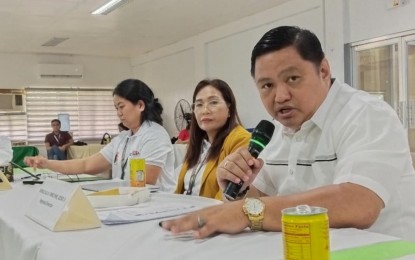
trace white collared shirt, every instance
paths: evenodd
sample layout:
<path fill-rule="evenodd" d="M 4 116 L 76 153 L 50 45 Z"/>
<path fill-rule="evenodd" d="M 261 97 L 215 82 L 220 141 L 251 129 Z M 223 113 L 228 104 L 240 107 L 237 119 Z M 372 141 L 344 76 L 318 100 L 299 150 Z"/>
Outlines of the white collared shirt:
<path fill-rule="evenodd" d="M 394 236 L 401 237 L 415 241 L 415 221 L 408 221 L 415 218 L 415 176 L 408 143 L 407 134 L 395 112 L 388 104 L 365 92 L 354 89 L 345 84 L 341 84 L 336 81 L 332 84 L 327 97 L 311 119 L 304 123 L 299 131 L 295 133 L 288 134 L 277 121 L 273 138 L 260 156 L 266 163 L 253 183 L 256 188 L 269 195 L 285 195 L 302 192 L 326 185 L 351 182 L 366 187 L 376 193 L 385 202 L 385 207 L 381 212 L 379 217 L 369 230 Z"/>
<path fill-rule="evenodd" d="M 122 174 L 123 166 L 122 158 L 126 163 L 124 169 L 125 174 L 123 179 L 130 183 L 129 172 L 130 167 L 127 159 L 134 155 L 145 159 L 146 164 L 157 166 L 161 168 L 161 172 L 157 181 L 156 185 L 160 187 L 160 190 L 167 192 L 174 192 L 176 187 L 177 181 L 174 177 L 174 158 L 173 147 L 169 136 L 166 130 L 160 125 L 154 122 L 146 121 L 141 126 L 137 132 L 131 136 L 131 130 L 123 131 L 99 152 L 112 164 L 112 178 L 121 178 Z M 125 150 L 125 157 L 123 158 L 124 148 Z"/>

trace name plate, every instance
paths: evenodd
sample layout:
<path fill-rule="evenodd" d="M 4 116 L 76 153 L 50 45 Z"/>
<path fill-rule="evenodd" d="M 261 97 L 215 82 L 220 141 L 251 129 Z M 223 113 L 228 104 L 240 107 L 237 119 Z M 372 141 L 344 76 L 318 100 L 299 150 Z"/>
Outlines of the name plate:
<path fill-rule="evenodd" d="M 0 171 L 0 191 L 4 190 L 8 190 L 12 189 L 12 187 L 9 182 L 7 177 L 6 177 L 2 171 Z"/>
<path fill-rule="evenodd" d="M 79 185 L 75 185 L 62 181 L 50 178 L 46 178 L 43 184 L 39 188 L 35 196 L 35 198 L 26 214 L 29 218 L 52 231 L 64 231 L 97 228 L 101 226 L 101 223 L 95 211 Z"/>

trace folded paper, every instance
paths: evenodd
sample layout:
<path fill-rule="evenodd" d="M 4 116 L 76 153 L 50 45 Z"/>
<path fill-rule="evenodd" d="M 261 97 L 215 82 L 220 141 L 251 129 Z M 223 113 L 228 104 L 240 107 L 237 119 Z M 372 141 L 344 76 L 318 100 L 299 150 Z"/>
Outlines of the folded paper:
<path fill-rule="evenodd" d="M 27 212 L 26 216 L 52 231 L 64 231 L 97 228 L 101 226 L 101 223 L 94 209 L 81 189 L 79 185 L 74 185 L 63 181 L 47 178 L 43 184 L 39 187 L 34 200 Z"/>

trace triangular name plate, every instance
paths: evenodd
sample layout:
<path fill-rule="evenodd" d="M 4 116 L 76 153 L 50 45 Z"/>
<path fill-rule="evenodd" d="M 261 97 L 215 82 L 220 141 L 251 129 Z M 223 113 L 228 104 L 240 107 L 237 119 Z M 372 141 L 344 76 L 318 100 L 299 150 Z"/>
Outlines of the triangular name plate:
<path fill-rule="evenodd" d="M 10 183 L 7 178 L 1 170 L 0 173 L 0 191 L 7 190 L 13 189 L 12 188 L 12 187 Z"/>
<path fill-rule="evenodd" d="M 79 185 L 74 185 L 63 181 L 47 178 L 39 188 L 34 200 L 26 214 L 26 216 L 30 218 L 36 222 L 52 231 L 64 231 L 97 228 L 101 226 L 101 223 L 95 211 Z"/>

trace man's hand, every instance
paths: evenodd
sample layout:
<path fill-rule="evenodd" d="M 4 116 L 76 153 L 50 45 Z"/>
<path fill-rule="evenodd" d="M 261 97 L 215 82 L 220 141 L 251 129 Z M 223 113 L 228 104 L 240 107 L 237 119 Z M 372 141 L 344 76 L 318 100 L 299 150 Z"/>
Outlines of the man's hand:
<path fill-rule="evenodd" d="M 174 234 L 194 230 L 193 237 L 198 239 L 207 237 L 216 233 L 223 233 L 234 234 L 239 233 L 249 225 L 249 221 L 246 215 L 244 214 L 242 209 L 243 201 L 236 201 L 203 209 L 180 218 L 161 222 L 161 226 L 165 229 L 169 230 Z"/>
<path fill-rule="evenodd" d="M 45 158 L 41 156 L 38 156 L 34 157 L 26 157 L 24 158 L 24 162 L 27 166 L 32 167 L 35 169 L 38 168 L 44 169 L 42 168 L 47 168 L 47 166 L 48 160 Z"/>
<path fill-rule="evenodd" d="M 217 171 L 217 180 L 220 187 L 222 191 L 224 190 L 230 181 L 236 183 L 240 183 L 241 179 L 244 183 L 242 189 L 251 184 L 257 175 L 259 171 L 263 165 L 263 161 L 260 159 L 255 159 L 249 152 L 247 148 L 240 148 L 233 153 L 227 156 L 220 164 Z"/>

